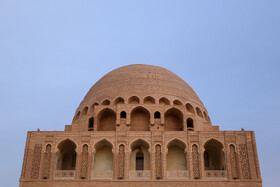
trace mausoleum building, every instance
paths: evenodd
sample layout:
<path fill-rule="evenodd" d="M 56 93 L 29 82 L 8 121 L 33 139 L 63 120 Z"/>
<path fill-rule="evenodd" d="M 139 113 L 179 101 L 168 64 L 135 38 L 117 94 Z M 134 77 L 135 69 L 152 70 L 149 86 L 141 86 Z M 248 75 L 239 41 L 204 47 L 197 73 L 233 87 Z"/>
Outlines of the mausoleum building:
<path fill-rule="evenodd" d="M 262 183 L 256 146 L 254 131 L 220 131 L 218 126 L 213 126 L 207 110 L 193 89 L 182 79 L 168 70 L 160 67 L 148 65 L 128 65 L 115 70 L 102 77 L 88 92 L 80 104 L 76 111 L 71 125 L 66 125 L 64 131 L 28 131 L 20 183 L 20 187 L 55 187 L 124 186 L 158 186 L 165 187 L 169 186 L 208 187 L 261 187 Z"/>

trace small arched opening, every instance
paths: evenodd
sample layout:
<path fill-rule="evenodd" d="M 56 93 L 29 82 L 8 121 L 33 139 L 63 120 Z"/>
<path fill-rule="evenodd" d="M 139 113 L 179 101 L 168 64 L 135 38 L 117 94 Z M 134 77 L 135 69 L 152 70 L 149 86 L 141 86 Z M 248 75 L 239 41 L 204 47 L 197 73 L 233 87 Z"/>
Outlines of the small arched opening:
<path fill-rule="evenodd" d="M 160 112 L 156 111 L 154 114 L 154 119 L 160 119 L 161 117 L 161 116 Z"/>
<path fill-rule="evenodd" d="M 94 131 L 94 119 L 92 116 L 90 119 L 89 117 L 88 124 L 88 131 Z"/>
<path fill-rule="evenodd" d="M 188 118 L 187 121 L 187 130 L 192 131 L 193 131 L 194 127 L 194 123 L 192 118 Z"/>
<path fill-rule="evenodd" d="M 175 100 L 174 99 L 173 104 L 178 106 L 183 105 L 181 101 L 177 100 Z"/>
<path fill-rule="evenodd" d="M 88 107 L 85 107 L 82 112 L 82 116 L 86 115 L 88 111 Z"/>
<path fill-rule="evenodd" d="M 183 115 L 181 111 L 177 109 L 173 108 L 170 109 L 166 112 L 164 118 L 165 116 L 165 130 L 168 131 L 182 131 L 183 129 Z"/>
<path fill-rule="evenodd" d="M 107 99 L 103 101 L 102 104 L 103 105 L 110 105 L 110 100 Z"/>
<path fill-rule="evenodd" d="M 148 110 L 142 107 L 138 107 L 134 109 L 133 109 L 131 113 L 131 125 L 130 130 L 133 131 L 149 131 L 150 129 L 150 114 Z"/>
<path fill-rule="evenodd" d="M 126 112 L 124 111 L 123 110 L 120 114 L 120 118 L 123 119 L 127 118 L 126 117 Z"/>
<path fill-rule="evenodd" d="M 100 113 L 99 111 L 98 118 L 97 130 L 100 131 L 115 131 L 116 127 L 116 114 L 112 109 L 106 108 L 107 109 L 103 109 Z"/>

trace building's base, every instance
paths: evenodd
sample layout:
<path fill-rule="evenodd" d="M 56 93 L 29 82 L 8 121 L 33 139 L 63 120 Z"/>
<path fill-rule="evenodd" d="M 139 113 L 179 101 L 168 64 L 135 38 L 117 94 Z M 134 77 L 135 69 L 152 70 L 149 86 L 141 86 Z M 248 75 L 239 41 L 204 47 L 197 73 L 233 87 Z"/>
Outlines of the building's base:
<path fill-rule="evenodd" d="M 98 187 L 143 187 L 141 186 L 148 187 L 153 187 L 157 186 L 162 187 L 262 187 L 262 182 L 260 181 L 212 181 L 214 180 L 209 181 L 205 180 L 201 181 L 197 180 L 191 181 L 76 181 L 64 180 L 60 180 L 58 181 L 25 181 L 20 182 L 20 187 L 93 187 L 91 186 Z"/>

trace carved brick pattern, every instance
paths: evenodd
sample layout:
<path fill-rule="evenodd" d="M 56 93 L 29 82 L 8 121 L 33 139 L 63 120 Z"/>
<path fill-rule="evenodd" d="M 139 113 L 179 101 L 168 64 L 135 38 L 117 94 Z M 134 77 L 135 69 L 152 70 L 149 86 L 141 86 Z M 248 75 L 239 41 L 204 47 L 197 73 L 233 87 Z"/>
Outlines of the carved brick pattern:
<path fill-rule="evenodd" d="M 124 178 L 125 162 L 125 150 L 124 145 L 120 145 L 119 148 L 119 158 L 118 173 L 118 177 L 123 179 Z"/>
<path fill-rule="evenodd" d="M 251 176 L 249 163 L 248 152 L 246 144 L 241 144 L 239 145 L 240 151 L 240 157 L 242 172 L 243 179 L 251 179 Z"/>
<path fill-rule="evenodd" d="M 196 135 L 191 135 L 190 137 L 190 141 L 194 142 L 198 142 L 199 141 L 199 137 Z"/>
<path fill-rule="evenodd" d="M 50 173 L 51 157 L 51 146 L 49 143 L 46 147 L 46 150 L 44 154 L 44 158 L 43 169 L 43 178 L 49 179 L 48 178 L 50 177 Z"/>
<path fill-rule="evenodd" d="M 34 148 L 33 157 L 32 163 L 31 178 L 34 179 L 38 179 L 39 173 L 40 165 L 42 150 L 42 144 L 35 144 Z"/>
<path fill-rule="evenodd" d="M 162 167 L 161 162 L 162 164 L 161 159 L 161 146 L 159 145 L 156 146 L 155 159 L 156 174 L 156 178 L 162 178 Z"/>
<path fill-rule="evenodd" d="M 82 164 L 81 169 L 81 178 L 87 178 L 87 174 L 88 160 L 88 145 L 83 145 L 82 154 L 82 161 L 81 166 Z"/>
<path fill-rule="evenodd" d="M 236 154 L 235 147 L 232 145 L 230 145 L 230 161 L 232 176 L 232 178 L 239 178 L 238 171 L 237 159 Z"/>
<path fill-rule="evenodd" d="M 199 179 L 200 177 L 200 173 L 199 160 L 198 147 L 197 145 L 193 145 L 192 148 L 192 153 L 193 169 L 193 176 L 195 179 Z"/>

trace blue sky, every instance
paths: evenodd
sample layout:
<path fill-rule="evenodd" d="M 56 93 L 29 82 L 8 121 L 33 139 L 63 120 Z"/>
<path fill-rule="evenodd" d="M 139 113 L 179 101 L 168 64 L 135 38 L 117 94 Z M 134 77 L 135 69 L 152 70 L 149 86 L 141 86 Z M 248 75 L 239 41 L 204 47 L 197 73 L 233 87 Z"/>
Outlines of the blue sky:
<path fill-rule="evenodd" d="M 151 64 L 167 68 L 180 76 L 194 89 L 206 107 L 214 125 L 219 125 L 221 130 L 238 130 L 242 128 L 255 131 L 262 177 L 264 186 L 277 187 L 280 174 L 279 149 L 280 135 L 279 137 L 280 121 L 279 117 L 280 95 L 280 0 L 202 0 L 198 1 L 182 0 L 169 1 L 165 0 L 119 0 L 82 0 L 78 1 L 68 0 L 33 1 L 7 0 L 0 0 L 0 114 L 1 134 L 0 138 L 1 156 L 0 162 L 1 166 L 0 175 L 1 186 L 17 186 L 20 175 L 27 131 L 36 130 L 63 130 L 65 124 L 70 124 L 76 109 L 91 86 L 106 73 L 118 67 L 130 64 Z"/>

